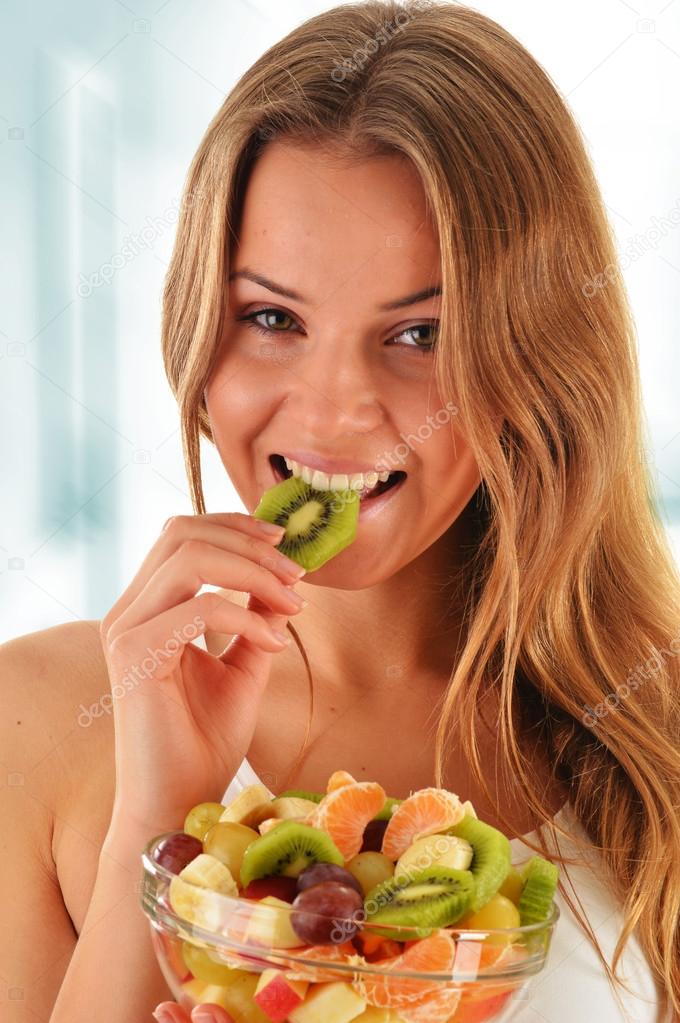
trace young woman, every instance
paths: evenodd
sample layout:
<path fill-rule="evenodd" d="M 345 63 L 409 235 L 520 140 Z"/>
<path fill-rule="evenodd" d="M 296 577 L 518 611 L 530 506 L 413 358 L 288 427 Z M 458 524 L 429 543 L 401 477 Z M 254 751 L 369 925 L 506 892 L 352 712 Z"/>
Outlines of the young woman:
<path fill-rule="evenodd" d="M 578 129 L 548 76 L 515 39 L 489 18 L 453 3 L 369 1 L 335 8 L 304 23 L 261 57 L 236 85 L 209 127 L 190 169 L 164 298 L 163 345 L 167 374 L 178 400 L 195 515 L 170 518 L 130 585 L 102 621 L 69 624 L 17 639 L 0 650 L 6 705 L 2 759 L 25 783 L 4 788 L 5 876 L 18 878 L 4 897 L 6 981 L 33 1018 L 73 1022 L 129 1023 L 156 1018 L 188 1020 L 169 996 L 155 961 L 138 893 L 140 849 L 152 835 L 179 826 L 193 803 L 228 798 L 258 776 L 276 793 L 290 786 L 319 790 L 337 767 L 376 781 L 397 798 L 430 784 L 449 787 L 512 837 L 515 848 L 542 850 L 562 860 L 561 917 L 549 963 L 522 1020 L 665 1019 L 680 1010 L 680 664 L 680 582 L 660 523 L 647 467 L 634 330 L 603 205 Z M 200 436 L 213 443 L 248 512 L 289 469 L 285 459 L 330 475 L 390 471 L 386 485 L 363 499 L 356 541 L 316 572 L 304 576 L 275 549 L 280 537 L 248 514 L 205 512 L 199 457 Z M 191 1018 L 226 1019 L 204 1005 Z"/>

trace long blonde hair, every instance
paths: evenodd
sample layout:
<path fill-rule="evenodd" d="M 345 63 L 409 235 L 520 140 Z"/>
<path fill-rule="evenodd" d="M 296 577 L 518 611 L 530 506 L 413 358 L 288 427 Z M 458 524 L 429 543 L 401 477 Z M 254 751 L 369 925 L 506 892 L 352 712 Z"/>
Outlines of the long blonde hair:
<path fill-rule="evenodd" d="M 480 533 L 465 579 L 467 641 L 452 671 L 435 737 L 436 784 L 441 785 L 451 723 L 455 718 L 479 783 L 488 791 L 476 741 L 476 710 L 483 694 L 493 686 L 499 694 L 498 769 L 519 782 L 532 813 L 549 825 L 542 781 L 533 776 L 526 753 L 529 733 L 548 748 L 556 775 L 569 789 L 571 806 L 601 857 L 626 919 L 610 967 L 615 972 L 628 937 L 635 932 L 657 979 L 664 1005 L 680 1013 L 680 662 L 680 581 L 655 504 L 658 499 L 645 459 L 645 434 L 633 320 L 617 266 L 615 242 L 581 135 L 563 98 L 537 61 L 500 25 L 466 6 L 428 0 L 365 0 L 336 7 L 306 21 L 264 53 L 236 84 L 207 129 L 189 170 L 163 301 L 163 351 L 167 375 L 179 403 L 185 457 L 195 512 L 204 513 L 199 438 L 213 439 L 202 393 L 215 359 L 228 297 L 228 265 L 250 168 L 271 138 L 335 148 L 354 160 L 392 153 L 408 157 L 420 176 L 441 249 L 443 297 L 434 367 L 442 401 L 454 398 L 484 481 L 471 503 Z M 582 925 L 604 960 L 588 923 L 577 914 Z"/>

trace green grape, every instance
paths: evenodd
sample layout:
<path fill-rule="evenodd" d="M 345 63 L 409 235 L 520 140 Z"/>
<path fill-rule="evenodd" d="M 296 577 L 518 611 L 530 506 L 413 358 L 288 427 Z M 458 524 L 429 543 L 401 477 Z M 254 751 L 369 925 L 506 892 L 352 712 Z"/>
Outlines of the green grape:
<path fill-rule="evenodd" d="M 522 876 L 516 868 L 512 867 L 509 872 L 506 878 L 499 888 L 498 893 L 510 899 L 516 905 L 518 905 L 521 894 L 524 881 Z"/>
<path fill-rule="evenodd" d="M 394 873 L 394 864 L 385 854 L 375 851 L 365 851 L 357 854 L 347 862 L 346 869 L 359 881 L 365 895 L 375 886 L 392 877 Z"/>
<path fill-rule="evenodd" d="M 185 940 L 182 944 L 182 957 L 187 968 L 194 977 L 211 984 L 223 986 L 231 984 L 241 972 L 212 958 L 206 949 L 201 948 Z"/>
<path fill-rule="evenodd" d="M 455 928 L 487 930 L 519 928 L 520 924 L 520 917 L 519 910 L 509 898 L 497 893 L 483 906 L 475 913 L 468 913 L 455 922 Z M 498 944 L 512 943 L 514 937 L 511 932 L 507 935 L 490 935 L 487 940 L 491 943 Z"/>
<path fill-rule="evenodd" d="M 213 802 L 206 802 L 195 805 L 188 813 L 185 819 L 183 828 L 184 832 L 202 841 L 206 833 L 219 819 L 225 808 L 222 804 Z"/>
<path fill-rule="evenodd" d="M 204 851 L 215 857 L 228 867 L 232 875 L 236 878 L 240 877 L 241 865 L 246 848 L 254 841 L 260 837 L 259 833 L 248 826 L 233 822 L 218 822 L 211 827 L 204 836 L 203 843 Z"/>

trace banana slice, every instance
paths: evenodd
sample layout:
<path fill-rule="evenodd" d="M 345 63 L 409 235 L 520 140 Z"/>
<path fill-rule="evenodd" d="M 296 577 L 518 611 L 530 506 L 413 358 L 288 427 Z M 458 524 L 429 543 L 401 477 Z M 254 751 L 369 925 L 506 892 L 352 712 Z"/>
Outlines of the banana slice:
<path fill-rule="evenodd" d="M 300 797 L 286 796 L 276 798 L 269 803 L 269 812 L 268 816 L 272 818 L 289 819 L 303 818 L 316 809 L 318 804 L 313 801 Z"/>
<path fill-rule="evenodd" d="M 265 834 L 272 829 L 283 822 L 283 820 L 278 818 L 268 818 L 258 824 L 258 829 L 261 835 Z"/>
<path fill-rule="evenodd" d="M 201 853 L 178 874 L 172 878 L 169 888 L 169 899 L 174 912 L 185 920 L 208 930 L 218 930 L 225 909 L 213 893 L 238 897 L 238 887 L 230 871 L 220 860 L 208 854 Z"/>
<path fill-rule="evenodd" d="M 395 868 L 395 877 L 401 874 L 409 874 L 424 870 L 434 865 L 453 868 L 457 870 L 467 870 L 472 862 L 473 850 L 469 842 L 459 837 L 443 834 L 432 834 L 416 840 L 402 855 L 397 862 Z"/>
<path fill-rule="evenodd" d="M 272 801 L 268 790 L 262 784 L 255 784 L 246 787 L 226 808 L 219 818 L 220 822 L 232 822 L 254 827 L 261 821 L 271 816 L 270 809 Z"/>

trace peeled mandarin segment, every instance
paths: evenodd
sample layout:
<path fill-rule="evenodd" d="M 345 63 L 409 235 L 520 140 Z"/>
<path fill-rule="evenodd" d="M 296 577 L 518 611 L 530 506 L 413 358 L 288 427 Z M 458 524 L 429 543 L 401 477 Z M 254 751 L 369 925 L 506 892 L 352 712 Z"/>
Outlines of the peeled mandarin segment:
<path fill-rule="evenodd" d="M 461 987 L 453 984 L 441 986 L 433 992 L 399 1009 L 400 1018 L 406 1023 L 448 1023 L 458 1007 L 461 997 Z"/>
<path fill-rule="evenodd" d="M 343 770 L 337 770 L 330 777 L 327 786 L 327 794 L 339 788 L 349 784 L 356 784 L 357 780 L 348 772 Z"/>
<path fill-rule="evenodd" d="M 342 786 L 327 794 L 305 820 L 310 826 L 324 830 L 330 835 L 346 861 L 357 855 L 362 846 L 364 830 L 369 822 L 382 807 L 386 799 L 384 789 L 376 782 L 353 782 Z"/>
<path fill-rule="evenodd" d="M 314 965 L 314 959 L 326 963 L 348 965 L 356 965 L 360 962 L 357 956 L 356 950 L 351 941 L 335 945 L 317 945 L 307 946 L 296 953 L 296 959 L 304 959 L 305 963 L 297 961 L 286 970 L 286 974 L 289 978 L 320 982 L 337 980 L 337 970 Z M 285 959 L 281 956 L 277 958 L 285 964 Z"/>
<path fill-rule="evenodd" d="M 381 965 L 383 972 L 379 974 L 364 974 L 356 979 L 355 985 L 370 1004 L 384 1008 L 396 1008 L 401 1014 L 404 1007 L 418 1005 L 422 999 L 434 994 L 441 986 L 441 981 L 403 977 L 392 975 L 400 971 L 410 971 L 422 973 L 450 973 L 455 957 L 455 943 L 446 931 L 440 930 L 414 944 L 400 955 L 382 960 Z"/>
<path fill-rule="evenodd" d="M 381 851 L 391 859 L 397 861 L 417 839 L 443 831 L 459 822 L 465 815 L 462 805 L 457 795 L 446 790 L 432 787 L 417 791 L 397 806 L 388 822 L 384 836 Z"/>

